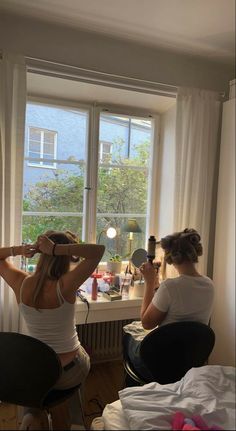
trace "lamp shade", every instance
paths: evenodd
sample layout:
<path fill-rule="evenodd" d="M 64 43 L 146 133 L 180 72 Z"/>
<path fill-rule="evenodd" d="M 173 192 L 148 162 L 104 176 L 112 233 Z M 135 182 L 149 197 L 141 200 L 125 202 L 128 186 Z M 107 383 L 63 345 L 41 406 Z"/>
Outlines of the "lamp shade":
<path fill-rule="evenodd" d="M 122 227 L 122 231 L 125 232 L 129 232 L 138 233 L 142 232 L 142 231 L 136 220 L 137 219 L 128 219 L 127 223 Z"/>

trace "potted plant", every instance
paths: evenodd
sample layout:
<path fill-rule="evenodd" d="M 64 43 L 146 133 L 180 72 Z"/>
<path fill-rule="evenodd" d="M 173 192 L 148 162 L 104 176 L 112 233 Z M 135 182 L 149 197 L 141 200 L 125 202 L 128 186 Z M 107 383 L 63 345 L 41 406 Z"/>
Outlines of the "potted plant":
<path fill-rule="evenodd" d="M 122 260 L 122 256 L 118 255 L 120 254 L 116 254 L 112 256 L 111 257 L 107 263 L 107 271 L 111 272 L 113 274 L 119 274 L 121 272 Z"/>

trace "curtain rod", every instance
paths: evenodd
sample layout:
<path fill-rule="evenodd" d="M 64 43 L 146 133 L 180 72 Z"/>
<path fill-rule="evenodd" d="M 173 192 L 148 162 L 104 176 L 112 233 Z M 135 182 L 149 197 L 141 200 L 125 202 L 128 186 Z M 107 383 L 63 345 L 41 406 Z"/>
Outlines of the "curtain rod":
<path fill-rule="evenodd" d="M 153 81 L 144 80 L 136 78 L 102 72 L 78 67 L 50 61 L 26 56 L 25 58 L 28 72 L 57 77 L 66 79 L 65 78 L 78 81 L 119 88 L 151 94 L 176 98 L 178 87 L 173 85 L 168 85 Z M 226 93 L 221 91 L 219 94 L 223 100 L 226 96 Z M 0 50 L 0 59 L 3 59 L 3 54 Z M 141 86 L 141 82 L 146 85 Z M 107 81 L 103 78 L 107 77 Z M 117 82 L 113 82 L 116 78 Z M 72 73 L 73 71 L 77 73 Z"/>
<path fill-rule="evenodd" d="M 61 78 L 65 78 L 94 84 L 103 85 L 135 91 L 143 92 L 151 94 L 161 95 L 175 98 L 177 93 L 177 87 L 172 85 L 168 85 L 153 81 L 146 80 L 103 72 L 82 68 L 75 66 L 70 66 L 60 63 L 52 62 L 45 60 L 41 60 L 30 57 L 26 57 L 27 68 L 28 72 Z"/>

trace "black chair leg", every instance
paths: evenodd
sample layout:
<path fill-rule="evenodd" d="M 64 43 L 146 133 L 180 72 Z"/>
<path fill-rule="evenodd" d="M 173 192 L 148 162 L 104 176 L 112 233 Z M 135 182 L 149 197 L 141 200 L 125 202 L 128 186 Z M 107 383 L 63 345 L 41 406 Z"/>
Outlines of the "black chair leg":
<path fill-rule="evenodd" d="M 142 386 L 142 384 L 133 379 L 132 378 L 129 374 L 126 373 L 125 380 L 125 387 L 141 386 Z"/>
<path fill-rule="evenodd" d="M 83 398 L 81 392 L 81 387 L 78 387 L 77 389 L 72 395 L 68 401 L 69 402 L 68 409 L 69 407 L 70 418 L 71 424 L 81 425 L 82 424 L 86 430 L 86 428 L 85 417 L 83 407 Z"/>
<path fill-rule="evenodd" d="M 47 417 L 48 421 L 48 429 L 51 431 L 53 430 L 52 417 L 52 416 L 49 410 L 46 410 Z"/>

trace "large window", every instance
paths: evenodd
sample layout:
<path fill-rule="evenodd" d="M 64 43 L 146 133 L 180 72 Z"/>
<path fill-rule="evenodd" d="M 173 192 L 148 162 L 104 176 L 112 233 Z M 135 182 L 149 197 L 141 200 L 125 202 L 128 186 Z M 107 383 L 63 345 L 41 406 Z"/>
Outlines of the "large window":
<path fill-rule="evenodd" d="M 114 254 L 119 254 L 126 260 L 129 249 L 128 232 L 123 229 L 130 218 L 135 219 L 141 231 L 133 234 L 132 248 L 145 247 L 147 222 L 149 209 L 148 205 L 150 190 L 150 169 L 153 149 L 152 140 L 154 126 L 152 120 L 123 114 L 107 113 L 91 109 L 80 109 L 31 102 L 27 103 L 24 178 L 23 223 L 23 241 L 35 241 L 38 235 L 48 230 L 70 230 L 78 234 L 80 238 L 86 241 L 98 241 L 106 246 L 104 261 Z M 106 227 L 114 227 L 118 235 L 111 240 L 105 236 Z M 97 114 L 97 122 L 93 119 Z M 93 124 L 99 124 L 98 128 Z"/>

